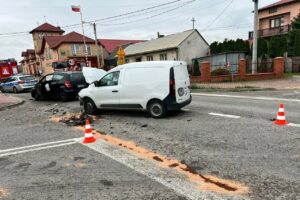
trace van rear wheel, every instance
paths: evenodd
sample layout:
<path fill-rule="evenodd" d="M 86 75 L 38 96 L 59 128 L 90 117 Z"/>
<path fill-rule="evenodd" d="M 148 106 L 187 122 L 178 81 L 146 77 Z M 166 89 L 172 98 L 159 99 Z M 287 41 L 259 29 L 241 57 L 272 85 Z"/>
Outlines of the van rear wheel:
<path fill-rule="evenodd" d="M 163 118 L 166 114 L 166 109 L 165 104 L 161 101 L 157 100 L 153 100 L 149 102 L 147 108 L 148 111 L 151 116 L 151 117 L 156 118 Z"/>
<path fill-rule="evenodd" d="M 96 114 L 98 109 L 97 108 L 94 102 L 92 102 L 94 101 L 88 98 L 86 98 L 85 100 L 84 98 L 83 104 L 83 108 L 85 113 L 88 114 L 92 114 L 92 115 Z"/>

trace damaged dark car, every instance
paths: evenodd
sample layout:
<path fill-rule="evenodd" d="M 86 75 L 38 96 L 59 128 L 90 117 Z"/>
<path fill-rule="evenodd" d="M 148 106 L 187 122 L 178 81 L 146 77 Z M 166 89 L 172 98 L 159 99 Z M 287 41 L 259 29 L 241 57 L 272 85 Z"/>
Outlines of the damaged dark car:
<path fill-rule="evenodd" d="M 77 72 L 71 71 L 73 72 L 55 72 L 51 74 L 49 74 L 41 78 L 40 80 L 35 86 L 31 93 L 31 95 L 36 101 L 52 99 L 57 99 L 64 102 L 65 101 L 76 99 L 80 90 L 85 88 L 89 85 L 86 81 L 82 73 L 83 72 Z"/>

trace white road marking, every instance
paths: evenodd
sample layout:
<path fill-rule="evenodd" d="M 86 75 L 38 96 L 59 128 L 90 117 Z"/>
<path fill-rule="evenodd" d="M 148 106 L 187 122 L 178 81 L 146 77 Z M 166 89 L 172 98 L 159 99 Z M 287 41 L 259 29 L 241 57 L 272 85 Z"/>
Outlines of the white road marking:
<path fill-rule="evenodd" d="M 240 116 L 232 115 L 223 114 L 219 113 L 207 113 L 210 115 L 224 117 L 232 118 L 237 119 L 242 118 Z"/>
<path fill-rule="evenodd" d="M 45 143 L 35 144 L 36 145 L 31 145 L 20 147 L 8 149 L 2 150 L 0 150 L 0 153 L 12 151 L 24 149 L 39 147 L 49 145 L 61 143 L 63 143 L 75 141 L 81 140 L 83 138 L 71 138 L 73 139 L 69 139 L 57 141 Z"/>
<path fill-rule="evenodd" d="M 29 152 L 35 151 L 52 148 L 68 145 L 74 144 L 83 139 L 81 138 L 72 138 L 74 139 L 70 139 L 64 140 L 51 142 L 38 144 L 26 146 L 14 148 L 2 150 L 0 150 L 0 157 L 2 157 L 12 155 Z"/>
<path fill-rule="evenodd" d="M 36 151 L 47 149 L 63 146 L 72 145 L 72 144 L 76 144 L 79 142 L 74 141 L 72 142 L 65 143 L 49 146 L 40 147 L 31 149 L 24 150 L 11 152 L 0 154 L 0 157 L 3 157 L 13 155 L 24 153 Z"/>
<path fill-rule="evenodd" d="M 85 145 L 86 146 L 114 160 L 140 173 L 173 190 L 179 194 L 189 199 L 194 200 L 206 199 L 219 200 L 227 199 L 226 196 L 219 195 L 211 192 L 201 191 L 197 188 L 197 185 L 191 182 L 183 175 L 179 173 L 172 169 L 159 167 L 154 161 L 142 159 L 126 150 L 108 143 L 101 140 L 97 140 L 97 142 Z M 230 198 L 235 200 L 240 199 L 247 199 L 246 197 L 230 196 Z"/>
<path fill-rule="evenodd" d="M 230 95 L 216 94 L 200 93 L 192 93 L 193 96 L 200 96 L 217 97 L 233 98 L 244 99 L 250 99 L 257 100 L 274 101 L 279 101 L 292 102 L 296 102 L 300 103 L 300 99 L 288 99 L 280 98 L 264 97 L 256 97 L 246 96 Z"/>
<path fill-rule="evenodd" d="M 300 124 L 299 124 L 290 123 L 286 125 L 294 127 L 299 127 L 300 129 Z"/>

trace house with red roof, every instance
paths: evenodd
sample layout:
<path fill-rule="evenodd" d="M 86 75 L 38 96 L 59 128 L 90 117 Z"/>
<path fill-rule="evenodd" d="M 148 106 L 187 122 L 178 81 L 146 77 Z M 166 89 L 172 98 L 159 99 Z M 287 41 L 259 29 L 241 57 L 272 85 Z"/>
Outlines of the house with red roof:
<path fill-rule="evenodd" d="M 58 27 L 52 25 L 48 23 L 45 23 L 31 30 L 29 34 L 32 34 L 34 47 L 30 54 L 26 51 L 22 52 L 23 59 L 21 63 L 23 66 L 25 73 L 30 74 L 37 75 L 51 73 L 53 72 L 52 63 L 59 61 L 68 61 L 69 59 L 73 59 L 80 63 L 85 63 L 86 56 L 88 66 L 97 67 L 97 49 L 94 38 L 92 39 L 76 32 L 72 32 L 64 34 L 65 31 Z M 145 42 L 142 40 L 131 40 L 109 39 L 101 39 L 97 41 L 99 45 L 100 62 L 101 66 L 112 66 L 116 65 L 116 53 L 118 48 L 125 45 L 134 44 L 140 42 Z M 84 39 L 85 37 L 87 55 L 85 55 L 84 44 Z M 31 55 L 30 59 L 27 55 Z"/>
<path fill-rule="evenodd" d="M 287 34 L 291 28 L 291 23 L 294 18 L 299 14 L 300 10 L 300 1 L 298 0 L 281 0 L 268 5 L 263 7 L 259 9 L 258 14 L 259 21 L 258 30 L 258 37 L 269 38 L 273 36 L 274 36 Z M 249 39 L 253 39 L 253 32 L 249 32 Z"/>
<path fill-rule="evenodd" d="M 41 64 L 46 73 L 52 72 L 52 63 L 58 61 L 67 61 L 71 59 L 78 61 L 76 62 L 85 63 L 86 56 L 87 58 L 88 66 L 97 67 L 97 59 L 96 54 L 97 48 L 94 40 L 88 37 L 83 37 L 83 35 L 76 32 L 71 32 L 67 34 L 59 36 L 44 36 L 42 42 L 40 50 L 37 52 L 43 60 Z M 84 38 L 85 38 L 86 47 L 87 55 L 85 55 L 84 44 Z"/>
<path fill-rule="evenodd" d="M 147 40 L 131 40 L 113 39 L 99 39 L 98 41 L 104 49 L 105 55 L 105 60 L 106 66 L 112 67 L 117 65 L 117 54 L 119 47 L 122 47 L 124 49 L 128 46 L 132 44 L 141 43 L 139 42 L 144 42 Z"/>
<path fill-rule="evenodd" d="M 28 74 L 34 75 L 38 75 L 38 70 L 36 64 L 36 54 L 34 49 L 27 49 L 27 50 L 22 52 L 21 57 L 22 55 L 23 59 L 20 63 L 21 63 L 23 69 L 23 73 Z"/>

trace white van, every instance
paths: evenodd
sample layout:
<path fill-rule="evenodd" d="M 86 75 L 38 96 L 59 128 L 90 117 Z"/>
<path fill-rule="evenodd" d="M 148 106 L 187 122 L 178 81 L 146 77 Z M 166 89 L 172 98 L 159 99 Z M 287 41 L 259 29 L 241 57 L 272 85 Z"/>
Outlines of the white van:
<path fill-rule="evenodd" d="M 141 62 L 125 64 L 117 67 L 111 70 L 98 81 L 96 81 L 87 88 L 80 91 L 79 95 L 81 103 L 86 114 L 94 114 L 99 109 L 138 109 L 147 110 L 152 117 L 156 118 L 160 118 L 164 117 L 167 111 L 179 109 L 191 103 L 190 82 L 186 63 L 182 61 L 152 61 L 148 62 Z"/>

